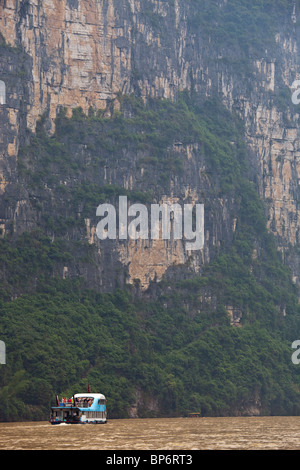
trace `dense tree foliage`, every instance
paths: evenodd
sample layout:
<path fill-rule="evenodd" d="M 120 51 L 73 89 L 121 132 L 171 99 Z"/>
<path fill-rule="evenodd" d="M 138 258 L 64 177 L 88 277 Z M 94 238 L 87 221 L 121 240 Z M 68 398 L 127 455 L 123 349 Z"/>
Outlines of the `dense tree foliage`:
<path fill-rule="evenodd" d="M 42 119 L 30 145 L 21 151 L 19 161 L 20 175 L 32 189 L 42 188 L 45 183 L 57 194 L 62 190 L 59 175 L 87 174 L 86 180 L 64 187 L 63 198 L 72 214 L 65 220 L 60 212 L 44 213 L 39 229 L 19 236 L 8 234 L 0 240 L 0 257 L 2 284 L 0 308 L 0 334 L 7 347 L 7 364 L 0 366 L 0 420 L 45 419 L 56 394 L 67 396 L 87 389 L 87 385 L 107 395 L 109 417 L 125 417 L 136 399 L 136 390 L 140 391 L 142 398 L 139 403 L 139 416 L 176 416 L 199 410 L 203 416 L 227 415 L 250 412 L 251 407 L 258 406 L 264 414 L 299 414 L 300 382 L 299 370 L 291 361 L 291 344 L 300 333 L 300 314 L 297 293 L 289 271 L 282 263 L 272 237 L 267 231 L 263 205 L 247 173 L 247 154 L 242 126 L 237 116 L 231 114 L 215 100 L 199 105 L 188 93 L 183 93 L 178 101 L 152 100 L 147 104 L 132 96 L 120 96 L 121 109 L 110 116 L 92 112 L 87 116 L 77 109 L 69 120 L 63 111 L 57 119 L 57 132 L 49 138 L 44 131 Z M 155 295 L 141 298 L 134 287 L 109 293 L 98 293 L 88 288 L 80 277 L 62 280 L 55 276 L 55 265 L 67 263 L 74 257 L 74 246 L 81 241 L 65 235 L 75 228 L 81 233 L 83 218 L 103 200 L 112 199 L 122 192 L 122 188 L 111 185 L 99 187 L 88 185 L 88 169 L 73 158 L 72 145 L 76 141 L 90 147 L 91 161 L 101 165 L 106 157 L 116 158 L 123 148 L 143 149 L 143 158 L 169 178 L 171 174 L 180 173 L 183 162 L 167 150 L 176 139 L 184 144 L 199 142 L 199 156 L 205 159 L 213 193 L 218 196 L 229 195 L 237 200 L 238 220 L 233 242 L 229 248 L 221 247 L 219 255 L 206 267 L 201 275 L 173 281 L 165 279 L 158 285 L 149 287 L 155 290 Z M 241 312 L 242 322 L 240 327 L 232 327 L 227 310 L 229 305 Z M 151 201 L 150 191 L 137 189 L 133 197 L 145 203 Z M 43 208 L 42 191 L 37 212 Z M 85 246 L 87 259 L 93 247 Z M 158 181 L 152 187 L 153 192 L 163 183 Z M 156 405 L 148 407 L 149 400 Z M 82 216 L 78 218 L 78 205 Z"/>

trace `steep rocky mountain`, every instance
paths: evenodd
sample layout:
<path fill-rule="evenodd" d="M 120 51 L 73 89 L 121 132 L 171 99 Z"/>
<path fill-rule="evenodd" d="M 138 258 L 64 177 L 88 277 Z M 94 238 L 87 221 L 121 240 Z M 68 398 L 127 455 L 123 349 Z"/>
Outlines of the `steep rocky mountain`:
<path fill-rule="evenodd" d="M 24 142 L 28 131 L 35 132 L 37 121 L 44 115 L 46 131 L 53 132 L 59 109 L 66 107 L 68 117 L 74 108 L 81 107 L 86 115 L 90 109 L 118 108 L 117 94 L 134 94 L 143 98 L 154 97 L 176 99 L 180 90 L 193 89 L 201 99 L 208 97 L 219 98 L 227 108 L 239 114 L 244 122 L 246 138 L 252 157 L 260 193 L 265 198 L 269 228 L 276 236 L 283 255 L 290 264 L 296 281 L 298 277 L 298 255 L 286 253 L 290 247 L 296 247 L 298 242 L 298 198 L 299 158 L 298 108 L 292 102 L 293 84 L 299 77 L 299 31 L 297 19 L 297 2 L 254 2 L 252 9 L 244 2 L 166 1 L 160 2 L 140 1 L 76 2 L 52 2 L 4 1 L 1 7 L 1 30 L 6 46 L 2 46 L 1 75 L 7 86 L 7 105 L 1 112 L 2 126 L 5 130 L 2 144 L 3 164 L 1 181 L 2 192 L 10 182 L 19 148 Z M 15 203 L 14 214 L 3 214 L 2 223 L 5 231 L 14 216 L 15 230 L 22 232 L 24 225 L 21 207 L 26 203 L 19 199 Z M 197 190 L 199 183 L 187 181 L 181 191 L 198 200 Z M 121 186 L 129 187 L 137 177 L 136 167 L 131 164 L 131 171 L 127 171 Z M 180 154 L 188 156 L 197 150 L 193 149 L 193 142 L 180 146 L 173 142 Z M 182 255 L 170 256 L 164 253 L 166 267 L 183 259 Z M 121 253 L 122 262 L 135 264 L 130 253 Z M 108 164 L 106 177 L 114 184 L 113 170 Z M 163 271 L 154 265 L 152 270 L 160 277 Z M 174 191 L 164 196 L 181 197 Z M 149 272 L 139 275 L 150 278 L 154 275 Z M 219 235 L 214 243 L 221 241 Z M 233 218 L 229 223 L 234 226 Z"/>
<path fill-rule="evenodd" d="M 139 1 L 135 0 L 35 0 L 2 0 L 0 7 L 0 142 L 1 310 L 1 339 L 6 340 L 9 361 L 1 379 L 4 403 L 12 393 L 15 401 L 14 417 L 25 415 L 32 419 L 32 407 L 37 403 L 40 411 L 44 394 L 49 402 L 54 391 L 64 392 L 89 380 L 108 389 L 114 415 L 177 414 L 200 407 L 203 414 L 224 414 L 295 413 L 298 409 L 298 372 L 290 359 L 290 345 L 299 331 L 298 289 L 299 285 L 299 105 L 294 97 L 299 79 L 299 24 L 300 6 L 298 1 L 192 0 Z M 118 209 L 119 196 L 126 196 L 129 206 L 138 202 L 149 209 L 152 203 L 204 204 L 204 248 L 190 252 L 184 239 L 156 240 L 99 240 L 96 229 L 99 219 L 95 213 L 99 204 L 111 203 Z M 55 327 L 56 316 L 71 333 L 67 340 Z M 225 353 L 220 365 L 211 357 L 214 346 Z M 69 365 L 71 356 L 79 363 L 77 370 Z M 19 376 L 20 391 L 11 392 Z M 187 388 L 189 399 L 179 400 Z M 8 407 L 1 419 L 9 419 Z M 58 355 L 66 358 L 58 365 Z M 157 389 L 152 382 L 157 374 Z M 37 341 L 31 351 L 30 341 Z M 95 321 L 95 330 L 88 324 Z"/>

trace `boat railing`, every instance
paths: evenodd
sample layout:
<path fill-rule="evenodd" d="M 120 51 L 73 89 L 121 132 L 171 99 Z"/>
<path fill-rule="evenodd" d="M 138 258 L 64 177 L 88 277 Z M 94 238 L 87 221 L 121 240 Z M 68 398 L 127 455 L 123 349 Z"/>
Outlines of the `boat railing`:
<path fill-rule="evenodd" d="M 188 416 L 190 418 L 197 418 L 201 417 L 201 413 L 199 412 L 195 412 L 193 413 L 189 413 Z"/>
<path fill-rule="evenodd" d="M 83 408 L 87 408 L 85 409 L 92 407 L 95 402 L 94 397 L 93 398 L 87 397 L 89 398 L 83 397 L 75 397 L 77 398 L 63 399 L 60 401 L 57 400 L 57 406 L 58 406 L 62 408 L 66 407 L 68 408 L 72 407 Z M 105 404 L 105 400 L 101 400 L 99 398 L 97 404 Z"/>
<path fill-rule="evenodd" d="M 78 407 L 79 408 L 89 408 L 91 407 L 93 403 L 89 403 L 81 401 L 76 401 L 75 403 L 73 402 L 63 402 L 59 403 L 59 407 L 64 408 Z"/>

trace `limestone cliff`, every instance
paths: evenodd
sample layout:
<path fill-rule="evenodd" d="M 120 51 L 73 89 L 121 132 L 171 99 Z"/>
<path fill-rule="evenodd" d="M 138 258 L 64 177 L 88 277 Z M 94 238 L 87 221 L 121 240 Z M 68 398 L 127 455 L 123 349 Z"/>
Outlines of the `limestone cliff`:
<path fill-rule="evenodd" d="M 238 113 L 245 123 L 247 140 L 252 158 L 253 169 L 261 194 L 265 200 L 270 230 L 276 235 L 281 251 L 299 244 L 299 217 L 298 192 L 300 174 L 298 109 L 291 104 L 292 83 L 300 78 L 299 61 L 299 2 L 287 2 L 287 6 L 279 14 L 273 46 L 267 45 L 263 52 L 250 48 L 245 59 L 237 43 L 230 48 L 216 42 L 211 31 L 199 27 L 195 19 L 201 10 L 201 3 L 178 0 L 171 1 L 113 0 L 2 0 L 0 6 L 0 30 L 5 42 L 0 59 L 0 79 L 6 83 L 6 106 L 0 106 L 1 141 L 1 194 L 10 196 L 9 186 L 14 178 L 19 147 L 35 129 L 40 116 L 45 116 L 48 133 L 54 133 L 54 121 L 62 107 L 66 107 L 69 114 L 73 108 L 81 107 L 86 114 L 91 109 L 106 109 L 110 102 L 117 110 L 119 93 L 133 93 L 146 99 L 150 97 L 176 98 L 180 90 L 192 89 L 201 97 L 218 95 L 229 109 Z M 150 280 L 162 277 L 168 267 L 186 262 L 189 256 L 179 243 L 171 247 L 164 243 L 142 246 L 130 244 L 116 247 L 119 263 L 128 267 L 129 282 L 139 279 L 145 288 Z M 225 232 L 216 225 L 222 225 L 217 217 L 206 233 L 209 247 L 193 259 L 194 269 L 198 272 L 203 261 L 209 261 L 213 246 L 217 247 L 223 239 L 233 237 L 235 220 L 232 202 L 219 200 L 218 214 L 226 224 Z M 13 223 L 17 234 L 35 224 L 34 216 L 29 217 L 28 197 L 24 194 L 10 209 L 3 210 L 0 215 L 3 232 Z M 181 195 L 175 182 L 175 191 L 160 195 L 160 202 L 169 197 L 201 201 L 199 186 L 205 185 L 205 173 L 198 167 L 199 180 L 184 178 Z M 193 172 L 195 147 L 177 145 L 176 150 L 185 155 L 187 175 Z M 133 188 L 141 169 L 133 167 L 126 170 L 123 183 L 124 188 Z M 95 226 L 86 220 L 86 235 L 91 243 L 95 245 Z M 295 281 L 299 278 L 299 259 L 286 257 L 293 270 Z M 120 183 L 121 174 L 104 174 L 101 182 Z M 227 1 L 218 2 L 218 10 L 226 9 Z"/>

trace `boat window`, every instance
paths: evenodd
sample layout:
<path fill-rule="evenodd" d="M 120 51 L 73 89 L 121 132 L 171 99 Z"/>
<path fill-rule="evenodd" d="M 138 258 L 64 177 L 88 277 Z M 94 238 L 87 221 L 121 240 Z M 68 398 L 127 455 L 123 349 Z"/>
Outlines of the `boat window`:
<path fill-rule="evenodd" d="M 94 399 L 90 397 L 80 397 L 76 398 L 76 406 L 78 406 L 80 408 L 87 408 L 91 406 L 92 406 Z"/>
<path fill-rule="evenodd" d="M 5 105 L 6 103 L 6 87 L 4 82 L 0 80 L 0 105 Z"/>

